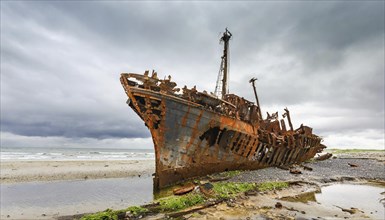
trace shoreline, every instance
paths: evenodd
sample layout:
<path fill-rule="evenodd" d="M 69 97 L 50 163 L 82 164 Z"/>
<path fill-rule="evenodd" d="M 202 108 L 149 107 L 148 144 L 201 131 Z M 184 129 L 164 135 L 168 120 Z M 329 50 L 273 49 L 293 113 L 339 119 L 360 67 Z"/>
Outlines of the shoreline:
<path fill-rule="evenodd" d="M 236 175 L 225 181 L 230 182 L 237 182 L 241 183 L 252 182 L 257 184 L 272 181 L 282 181 L 286 182 L 295 181 L 304 184 L 305 188 L 299 187 L 282 191 L 275 191 L 254 196 L 241 196 L 230 203 L 226 202 L 182 216 L 193 219 L 224 217 L 224 219 L 249 217 L 242 215 L 233 215 L 239 212 L 243 212 L 251 209 L 250 216 L 255 216 L 256 212 L 264 216 L 279 217 L 288 213 L 300 215 L 302 213 L 291 210 L 274 208 L 274 203 L 279 200 L 275 198 L 278 194 L 281 198 L 285 194 L 292 196 L 299 195 L 303 190 L 310 189 L 313 185 L 308 183 L 316 183 L 320 186 L 327 185 L 333 185 L 341 183 L 352 183 L 367 182 L 367 180 L 374 180 L 385 181 L 385 175 L 383 171 L 385 155 L 383 151 L 375 153 L 349 153 L 337 154 L 328 160 L 311 162 L 303 164 L 313 169 L 312 171 L 306 170 L 301 166 L 295 167 L 303 172 L 299 174 L 292 174 L 287 170 L 281 168 L 273 167 L 250 171 L 241 171 Z M 89 160 L 77 161 L 1 161 L 1 184 L 12 184 L 34 182 L 47 182 L 73 180 L 139 177 L 150 178 L 155 169 L 155 160 L 115 160 L 103 161 Z M 34 213 L 30 217 L 46 219 L 56 218 L 61 219 L 73 219 L 82 216 L 84 212 L 80 207 L 69 207 L 67 211 L 54 214 L 46 212 L 44 216 L 40 213 Z M 292 203 L 285 201 L 280 201 L 284 206 L 307 212 L 307 218 L 313 215 L 312 209 L 323 210 L 322 206 L 315 204 L 305 205 Z M 356 217 L 348 213 L 344 213 L 336 207 L 332 211 L 338 215 L 338 219 L 342 217 Z M 9 219 L 20 217 L 21 210 L 11 210 Z M 318 216 L 326 217 L 329 209 L 324 212 L 320 212 Z M 263 201 L 269 201 L 269 210 L 264 209 L 268 206 L 262 205 Z M 104 209 L 102 204 L 99 209 L 104 210 L 110 206 L 107 202 Z M 165 217 L 168 213 L 159 213 L 160 217 Z M 143 216 L 143 219 L 155 217 L 151 216 Z M 354 164 L 358 167 L 352 167 L 348 164 Z"/>
<path fill-rule="evenodd" d="M 42 160 L 36 161 L 27 160 L 25 161 L 0 161 L 1 171 L 1 177 L 0 184 L 9 184 L 31 182 L 44 182 L 69 180 L 92 179 L 119 178 L 138 176 L 152 175 L 155 171 L 155 160 L 103 160 L 105 161 L 97 160 L 80 160 L 46 161 Z"/>
<path fill-rule="evenodd" d="M 90 179 L 121 178 L 139 176 L 152 175 L 155 171 L 155 159 L 148 159 L 144 160 L 0 160 L 0 184 L 7 184 L 33 182 L 42 182 Z M 334 154 L 333 158 L 352 160 L 365 159 L 374 160 L 380 162 L 385 162 L 385 152 L 378 150 L 379 151 L 342 150 L 330 149 L 329 151 Z"/>

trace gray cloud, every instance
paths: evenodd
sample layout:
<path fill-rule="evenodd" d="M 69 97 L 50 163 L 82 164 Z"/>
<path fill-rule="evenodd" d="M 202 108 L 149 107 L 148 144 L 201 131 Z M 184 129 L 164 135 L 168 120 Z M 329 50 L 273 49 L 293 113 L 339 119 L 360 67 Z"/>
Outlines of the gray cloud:
<path fill-rule="evenodd" d="M 156 69 L 161 76 L 171 74 L 180 87 L 186 84 L 190 87 L 196 84 L 199 90 L 214 90 L 222 49 L 218 39 L 224 27 L 228 27 L 234 36 L 231 42 L 231 91 L 254 101 L 248 79 L 254 76 L 260 78 L 257 85 L 264 110 L 274 106 L 285 107 L 311 106 L 303 110 L 309 118 L 296 117 L 302 120 L 313 119 L 308 123 L 320 126 L 319 131 L 326 135 L 343 131 L 351 132 L 374 130 L 384 133 L 384 2 L 248 2 L 164 2 L 110 2 L 20 1 L 1 3 L 1 131 L 17 135 L 30 136 L 103 139 L 108 138 L 138 137 L 142 138 L 149 137 L 149 133 L 141 121 L 125 104 L 126 97 L 119 82 L 119 72 L 142 72 L 147 69 Z M 333 123 L 332 117 L 338 118 L 338 126 Z M 320 123 L 320 118 L 328 123 Z"/>

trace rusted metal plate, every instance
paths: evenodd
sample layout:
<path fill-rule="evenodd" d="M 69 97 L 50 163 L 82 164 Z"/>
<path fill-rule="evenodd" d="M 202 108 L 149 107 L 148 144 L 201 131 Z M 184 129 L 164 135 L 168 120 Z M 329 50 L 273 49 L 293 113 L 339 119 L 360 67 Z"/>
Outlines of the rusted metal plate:
<path fill-rule="evenodd" d="M 173 194 L 176 195 L 182 195 L 190 192 L 193 191 L 196 186 L 194 184 L 190 183 L 186 185 L 179 188 L 173 190 Z"/>

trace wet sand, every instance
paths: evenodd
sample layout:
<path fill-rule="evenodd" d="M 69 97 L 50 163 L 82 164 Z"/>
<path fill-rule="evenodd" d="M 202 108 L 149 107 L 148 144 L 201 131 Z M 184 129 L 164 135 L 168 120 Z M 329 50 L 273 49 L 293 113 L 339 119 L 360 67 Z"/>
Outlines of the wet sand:
<path fill-rule="evenodd" d="M 120 178 L 144 175 L 150 175 L 155 172 L 155 160 L 134 160 L 116 161 L 112 160 L 110 161 L 1 161 L 1 178 L 0 183 L 19 183 L 24 182 L 47 181 L 67 180 L 90 179 L 113 178 Z"/>
<path fill-rule="evenodd" d="M 115 209 L 123 209 L 129 206 L 139 205 L 153 201 L 152 183 L 153 185 L 152 176 L 147 176 L 136 177 L 76 180 L 57 181 L 43 182 L 29 182 L 13 184 L 1 184 L 1 188 L 0 219 L 53 219 L 63 215 L 72 215 L 102 211 L 108 208 Z"/>
<path fill-rule="evenodd" d="M 53 219 L 63 215 L 72 215 L 90 212 L 102 211 L 108 208 L 121 209 L 131 205 L 138 205 L 152 200 L 152 175 L 155 170 L 155 160 L 130 160 L 120 161 L 116 160 L 104 161 L 88 161 L 1 161 L 1 219 Z"/>

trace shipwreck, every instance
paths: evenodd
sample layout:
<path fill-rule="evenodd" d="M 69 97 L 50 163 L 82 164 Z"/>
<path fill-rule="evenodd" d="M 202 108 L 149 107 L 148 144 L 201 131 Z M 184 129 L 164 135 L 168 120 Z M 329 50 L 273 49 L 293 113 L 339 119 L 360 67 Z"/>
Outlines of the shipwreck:
<path fill-rule="evenodd" d="M 249 170 L 258 169 L 270 166 L 284 166 L 309 160 L 326 147 L 321 143 L 322 138 L 312 133 L 312 128 L 302 125 L 294 130 L 291 120 L 289 111 L 286 107 L 280 120 L 277 112 L 272 114 L 267 113 L 267 117 L 263 119 L 255 85 L 255 78 L 250 80 L 256 99 L 255 103 L 228 92 L 228 73 L 229 61 L 228 56 L 229 44 L 232 34 L 226 29 L 220 39 L 224 46 L 218 77 L 214 93 L 200 92 L 195 87 L 189 88 L 177 88 L 177 84 L 171 80 L 170 76 L 164 79 L 159 79 L 155 71 L 146 71 L 142 74 L 130 73 L 122 73 L 120 79 L 122 85 L 128 97 L 127 103 L 144 122 L 150 131 L 155 148 L 156 170 L 154 177 L 154 188 L 159 189 L 183 180 L 214 173 L 233 170 Z"/>

